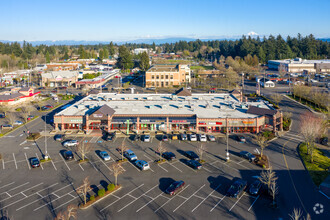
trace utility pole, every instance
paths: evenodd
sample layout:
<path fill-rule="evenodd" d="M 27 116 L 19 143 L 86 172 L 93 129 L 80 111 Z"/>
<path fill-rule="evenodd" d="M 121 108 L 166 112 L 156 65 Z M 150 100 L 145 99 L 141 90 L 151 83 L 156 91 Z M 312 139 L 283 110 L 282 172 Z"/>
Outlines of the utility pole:
<path fill-rule="evenodd" d="M 45 137 L 45 152 L 44 159 L 47 160 L 48 160 L 47 144 L 46 129 L 46 123 L 47 115 L 45 115 L 45 135 L 44 133 Z"/>
<path fill-rule="evenodd" d="M 228 116 L 229 116 L 227 113 L 226 118 L 226 160 L 228 161 L 230 160 L 230 156 L 228 148 L 229 148 L 229 143 L 228 145 L 229 137 L 229 129 Z"/>

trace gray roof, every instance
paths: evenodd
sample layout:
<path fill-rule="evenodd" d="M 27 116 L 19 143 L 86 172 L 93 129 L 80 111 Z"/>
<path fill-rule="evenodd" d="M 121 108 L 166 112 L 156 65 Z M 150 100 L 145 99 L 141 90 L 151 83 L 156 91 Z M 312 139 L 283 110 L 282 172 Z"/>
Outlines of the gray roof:
<path fill-rule="evenodd" d="M 25 96 L 23 94 L 19 93 L 12 93 L 8 95 L 0 95 L 0 100 L 9 100 L 21 97 L 21 96 Z"/>
<path fill-rule="evenodd" d="M 190 91 L 183 87 L 181 88 L 174 93 L 178 96 L 191 96 L 192 94 Z"/>
<path fill-rule="evenodd" d="M 104 115 L 108 115 L 112 116 L 115 112 L 115 110 L 110 107 L 106 104 L 104 104 L 104 105 L 100 107 L 100 108 L 95 111 L 95 112 L 99 112 L 103 114 Z"/>
<path fill-rule="evenodd" d="M 247 113 L 251 114 L 260 115 L 265 115 L 272 116 L 276 114 L 277 112 L 277 110 L 274 110 L 263 108 L 258 107 L 254 106 L 250 106 L 247 111 Z"/>

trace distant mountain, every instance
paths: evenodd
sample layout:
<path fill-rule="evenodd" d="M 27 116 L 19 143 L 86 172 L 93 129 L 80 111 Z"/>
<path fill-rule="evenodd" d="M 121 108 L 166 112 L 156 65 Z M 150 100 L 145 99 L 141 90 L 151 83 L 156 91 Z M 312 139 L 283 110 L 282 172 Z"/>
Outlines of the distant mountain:
<path fill-rule="evenodd" d="M 327 41 L 325 42 L 330 42 L 330 38 L 321 38 L 318 40 Z"/>

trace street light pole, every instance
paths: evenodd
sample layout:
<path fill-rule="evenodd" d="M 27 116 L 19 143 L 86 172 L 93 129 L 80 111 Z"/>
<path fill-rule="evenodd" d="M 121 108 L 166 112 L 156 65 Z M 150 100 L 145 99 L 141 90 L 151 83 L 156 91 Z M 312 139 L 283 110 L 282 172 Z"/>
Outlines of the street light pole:
<path fill-rule="evenodd" d="M 229 126 L 228 121 L 228 115 L 226 115 L 226 160 L 229 161 L 230 159 L 228 147 L 229 135 L 228 136 L 229 130 L 228 124 Z"/>
<path fill-rule="evenodd" d="M 46 121 L 47 115 L 45 115 L 45 135 L 44 133 L 45 137 L 45 152 L 44 159 L 48 160 L 46 159 L 48 159 L 47 144 L 46 131 Z"/>

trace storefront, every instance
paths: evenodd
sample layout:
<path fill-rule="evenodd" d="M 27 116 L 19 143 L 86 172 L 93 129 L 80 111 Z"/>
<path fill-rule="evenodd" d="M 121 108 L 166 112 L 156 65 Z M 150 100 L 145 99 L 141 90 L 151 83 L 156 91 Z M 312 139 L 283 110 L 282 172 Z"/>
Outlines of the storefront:
<path fill-rule="evenodd" d="M 162 130 L 166 130 L 166 125 L 167 121 L 166 117 L 141 117 L 140 120 L 139 125 L 139 129 L 143 131 L 146 130 L 153 131 Z"/>
<path fill-rule="evenodd" d="M 170 119 L 169 117 L 170 129 L 175 131 L 180 130 L 195 130 L 196 128 L 196 118 L 194 117 L 171 117 Z"/>

